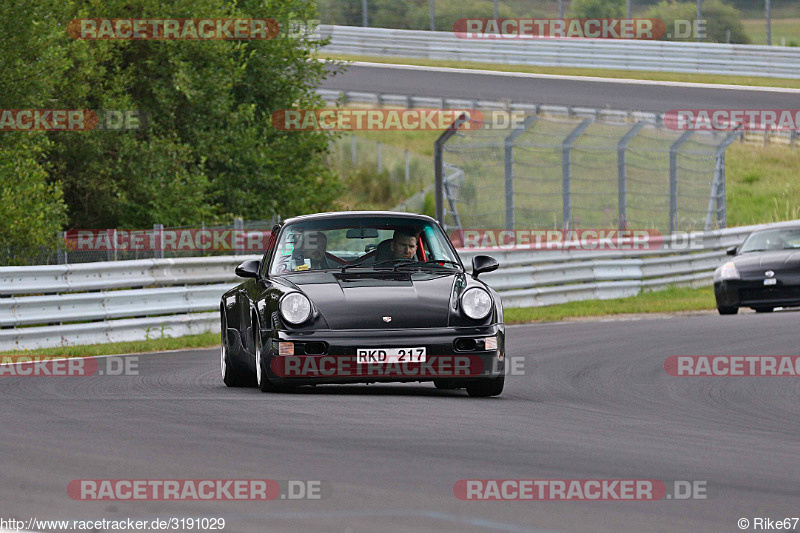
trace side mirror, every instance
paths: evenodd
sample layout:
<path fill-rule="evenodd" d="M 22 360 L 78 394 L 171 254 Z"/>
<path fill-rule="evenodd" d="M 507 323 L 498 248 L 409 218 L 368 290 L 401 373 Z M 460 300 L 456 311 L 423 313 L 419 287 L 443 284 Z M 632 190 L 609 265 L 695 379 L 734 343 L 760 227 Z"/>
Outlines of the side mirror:
<path fill-rule="evenodd" d="M 258 279 L 260 277 L 258 272 L 259 270 L 259 261 L 255 260 L 249 260 L 243 262 L 235 268 L 235 274 L 240 277 L 247 278 L 254 278 Z"/>
<path fill-rule="evenodd" d="M 727 255 L 731 256 L 735 256 L 737 252 L 737 246 L 732 246 L 726 250 Z"/>
<path fill-rule="evenodd" d="M 475 255 L 472 260 L 472 277 L 477 279 L 479 274 L 493 271 L 499 268 L 499 262 L 492 257 L 484 255 Z"/>

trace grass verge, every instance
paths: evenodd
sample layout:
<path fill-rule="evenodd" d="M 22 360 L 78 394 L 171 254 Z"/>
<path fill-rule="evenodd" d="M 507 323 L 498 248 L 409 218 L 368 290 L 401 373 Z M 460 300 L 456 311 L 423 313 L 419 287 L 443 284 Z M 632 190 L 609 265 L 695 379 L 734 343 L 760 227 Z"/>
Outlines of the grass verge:
<path fill-rule="evenodd" d="M 0 356 L 4 355 L 13 356 L 50 356 L 73 357 L 110 355 L 153 352 L 192 348 L 205 348 L 218 346 L 220 337 L 218 333 L 209 332 L 200 334 L 173 338 L 169 337 L 137 341 L 89 345 L 69 346 L 64 346 L 31 350 L 20 350 L 0 352 Z"/>
<path fill-rule="evenodd" d="M 683 73 L 640 71 L 591 68 L 546 67 L 462 61 L 420 59 L 414 58 L 345 55 L 341 54 L 322 53 L 317 56 L 324 59 L 343 61 L 359 61 L 389 64 L 400 64 L 484 70 L 503 72 L 515 72 L 569 76 L 597 77 L 692 83 L 737 85 L 761 87 L 800 88 L 800 80 L 749 76 L 710 75 Z"/>
<path fill-rule="evenodd" d="M 570 318 L 625 314 L 648 313 L 666 313 L 683 311 L 711 310 L 716 309 L 713 289 L 709 287 L 695 288 L 671 287 L 662 291 L 645 292 L 633 297 L 604 300 L 592 300 L 572 302 L 550 306 L 504 309 L 504 319 L 506 324 L 517 324 L 558 321 Z"/>

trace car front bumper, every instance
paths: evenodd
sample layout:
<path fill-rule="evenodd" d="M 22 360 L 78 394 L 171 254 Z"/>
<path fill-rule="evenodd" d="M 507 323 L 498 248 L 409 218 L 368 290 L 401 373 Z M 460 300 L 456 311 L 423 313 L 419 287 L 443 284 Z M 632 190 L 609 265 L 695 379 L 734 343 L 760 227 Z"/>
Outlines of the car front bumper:
<path fill-rule="evenodd" d="M 264 366 L 271 381 L 276 384 L 304 384 L 431 381 L 442 379 L 472 380 L 502 377 L 505 372 L 505 328 L 501 323 L 489 326 L 477 327 L 426 328 L 395 330 L 348 330 L 280 331 L 262 330 Z M 416 348 L 425 347 L 427 360 L 423 363 L 373 363 L 359 365 L 356 361 L 357 349 Z M 474 349 L 457 349 L 457 339 L 477 339 Z M 497 338 L 497 349 L 482 349 L 480 339 Z M 279 353 L 281 343 L 292 343 L 294 355 L 283 355 Z"/>
<path fill-rule="evenodd" d="M 800 306 L 800 280 L 777 279 L 776 285 L 764 285 L 764 278 L 753 279 L 718 281 L 714 283 L 715 296 L 718 307 L 750 307 L 754 308 L 767 307 L 787 307 Z"/>

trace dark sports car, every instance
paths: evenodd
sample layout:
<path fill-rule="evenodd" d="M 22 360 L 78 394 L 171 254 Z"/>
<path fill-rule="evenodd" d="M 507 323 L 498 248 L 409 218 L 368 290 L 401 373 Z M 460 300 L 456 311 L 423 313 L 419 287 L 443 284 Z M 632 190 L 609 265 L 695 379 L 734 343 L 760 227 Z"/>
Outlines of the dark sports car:
<path fill-rule="evenodd" d="M 221 372 L 227 386 L 258 386 L 263 392 L 285 391 L 297 386 L 336 383 L 402 382 L 431 381 L 440 389 L 465 388 L 469 396 L 496 396 L 503 391 L 505 363 L 503 311 L 499 295 L 478 278 L 479 273 L 494 271 L 500 265 L 490 256 L 474 256 L 471 276 L 467 274 L 450 240 L 435 219 L 421 215 L 393 212 L 342 212 L 299 216 L 274 227 L 267 251 L 259 261 L 246 261 L 236 268 L 237 275 L 250 279 L 225 293 L 221 301 Z"/>
<path fill-rule="evenodd" d="M 737 314 L 739 307 L 751 307 L 757 312 L 771 312 L 776 307 L 800 306 L 800 225 L 788 225 L 787 226 L 757 231 L 749 235 L 740 248 L 733 247 L 728 250 L 728 254 L 735 257 L 715 270 L 714 276 L 714 287 L 717 307 L 720 314 Z"/>

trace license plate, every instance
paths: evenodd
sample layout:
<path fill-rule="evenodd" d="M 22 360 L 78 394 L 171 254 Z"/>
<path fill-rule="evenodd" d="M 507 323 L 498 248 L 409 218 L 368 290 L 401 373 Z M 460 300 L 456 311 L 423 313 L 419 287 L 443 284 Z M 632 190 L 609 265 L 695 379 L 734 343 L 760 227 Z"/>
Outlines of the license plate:
<path fill-rule="evenodd" d="M 375 348 L 357 349 L 357 363 L 362 364 L 400 363 L 415 362 L 426 362 L 426 347 L 415 347 L 413 348 Z"/>
<path fill-rule="evenodd" d="M 777 283 L 777 279 L 772 278 L 770 279 L 764 279 L 764 285 L 776 285 Z"/>

